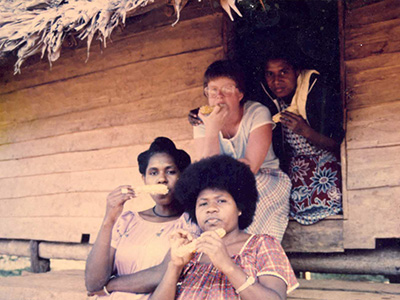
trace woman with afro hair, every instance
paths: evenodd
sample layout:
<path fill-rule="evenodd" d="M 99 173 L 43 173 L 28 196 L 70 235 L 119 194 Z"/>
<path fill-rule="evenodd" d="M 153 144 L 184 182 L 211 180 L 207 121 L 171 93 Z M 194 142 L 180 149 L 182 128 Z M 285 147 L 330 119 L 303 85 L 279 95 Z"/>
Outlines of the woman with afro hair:
<path fill-rule="evenodd" d="M 183 299 L 249 299 L 253 300 L 262 299 L 278 300 L 286 299 L 286 294 L 296 288 L 298 284 L 286 255 L 278 240 L 271 236 L 264 234 L 249 234 L 243 231 L 251 224 L 255 211 L 258 195 L 254 176 L 249 167 L 245 164 L 229 156 L 219 155 L 201 160 L 188 167 L 181 176 L 175 187 L 175 198 L 181 203 L 193 222 L 197 223 L 203 233 L 197 240 L 187 231 L 180 229 L 170 235 L 171 259 L 163 278 L 150 299 L 164 300 Z M 222 230 L 225 234 L 217 234 Z"/>

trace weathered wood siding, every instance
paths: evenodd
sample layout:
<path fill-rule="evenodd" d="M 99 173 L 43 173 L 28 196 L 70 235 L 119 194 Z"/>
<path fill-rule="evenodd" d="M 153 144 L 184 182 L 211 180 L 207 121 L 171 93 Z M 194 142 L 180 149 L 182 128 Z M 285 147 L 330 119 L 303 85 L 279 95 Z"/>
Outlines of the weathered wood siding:
<path fill-rule="evenodd" d="M 105 208 L 105 197 L 110 190 L 121 184 L 143 184 L 137 166 L 136 157 L 158 136 L 167 136 L 174 140 L 178 146 L 192 152 L 192 130 L 187 121 L 187 113 L 191 109 L 206 102 L 202 94 L 202 75 L 207 65 L 213 61 L 223 57 L 222 34 L 222 16 L 218 13 L 180 22 L 174 27 L 166 25 L 135 33 L 134 23 L 126 27 L 124 31 L 116 34 L 103 50 L 94 42 L 91 48 L 89 60 L 86 64 L 86 48 L 65 51 L 50 70 L 47 61 L 42 61 L 24 68 L 21 75 L 3 74 L 0 95 L 0 238 L 31 239 L 66 242 L 80 242 L 83 234 L 90 234 L 90 243 L 94 242 Z M 139 209 L 153 205 L 148 197 L 128 204 L 128 208 Z"/>
<path fill-rule="evenodd" d="M 345 60 L 347 121 L 346 148 L 347 182 L 344 183 L 347 189 L 347 218 L 344 223 L 344 248 L 374 248 L 376 238 L 400 238 L 400 223 L 399 219 L 400 205 L 400 129 L 400 4 L 398 0 L 384 0 L 367 4 L 363 1 L 348 1 L 345 19 Z"/>

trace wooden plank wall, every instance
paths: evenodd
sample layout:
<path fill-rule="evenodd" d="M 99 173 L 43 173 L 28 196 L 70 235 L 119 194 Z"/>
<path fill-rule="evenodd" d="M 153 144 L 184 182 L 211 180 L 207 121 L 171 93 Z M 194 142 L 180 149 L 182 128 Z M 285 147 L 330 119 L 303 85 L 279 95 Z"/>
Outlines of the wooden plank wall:
<path fill-rule="evenodd" d="M 400 8 L 399 0 L 367 1 L 356 1 L 347 1 L 348 6 L 345 16 L 345 49 L 347 126 L 346 141 L 347 163 L 347 180 L 346 185 L 348 193 L 348 218 L 344 224 L 344 248 L 375 248 L 375 238 L 400 238 L 400 224 L 398 215 L 400 210 L 400 135 Z"/>
<path fill-rule="evenodd" d="M 217 13 L 180 22 L 174 27 L 167 25 L 156 27 L 140 32 L 134 29 L 135 24 L 129 24 L 122 33 L 117 33 L 104 50 L 93 43 L 89 61 L 85 64 L 86 48 L 64 51 L 50 71 L 47 61 L 43 61 L 23 68 L 21 75 L 2 74 L 0 92 L 0 238 L 19 239 L 31 239 L 66 242 L 80 242 L 83 234 L 90 234 L 90 243 L 93 243 L 104 213 L 106 194 L 120 184 L 141 184 L 136 158 L 157 136 L 166 136 L 176 141 L 177 145 L 192 154 L 192 130 L 187 121 L 187 113 L 191 109 L 206 102 L 202 94 L 202 76 L 208 64 L 223 57 L 222 36 L 222 14 Z M 153 205 L 149 197 L 128 205 L 132 209 L 140 209 Z"/>

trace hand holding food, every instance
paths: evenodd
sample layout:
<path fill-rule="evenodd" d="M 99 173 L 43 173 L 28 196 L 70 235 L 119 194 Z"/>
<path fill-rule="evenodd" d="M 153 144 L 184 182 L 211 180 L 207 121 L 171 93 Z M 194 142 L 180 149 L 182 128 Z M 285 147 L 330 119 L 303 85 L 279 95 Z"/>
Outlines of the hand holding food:
<path fill-rule="evenodd" d="M 290 106 L 284 110 L 283 111 L 276 114 L 272 117 L 273 122 L 277 123 L 281 121 L 282 112 L 290 112 L 295 114 L 299 114 L 297 107 L 298 106 Z"/>
<path fill-rule="evenodd" d="M 183 257 L 191 253 L 197 252 L 196 251 L 197 245 L 197 241 L 201 239 L 201 235 L 198 239 L 194 240 L 189 243 L 178 248 L 176 252 L 176 255 L 180 257 Z M 218 234 L 218 236 L 221 238 L 225 236 L 226 234 L 226 232 L 223 228 L 219 228 L 214 231 Z"/>
<path fill-rule="evenodd" d="M 204 115 L 208 115 L 211 114 L 214 108 L 214 106 L 204 105 L 205 106 L 201 106 L 199 110 L 200 113 Z"/>

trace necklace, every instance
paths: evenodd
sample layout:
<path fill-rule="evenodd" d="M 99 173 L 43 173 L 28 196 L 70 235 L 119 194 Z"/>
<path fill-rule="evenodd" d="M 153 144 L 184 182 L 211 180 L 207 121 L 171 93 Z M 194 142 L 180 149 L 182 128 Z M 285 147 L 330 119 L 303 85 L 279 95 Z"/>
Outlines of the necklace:
<path fill-rule="evenodd" d="M 155 209 L 156 206 L 155 205 L 152 209 L 153 212 L 155 216 L 163 218 L 167 218 L 179 216 L 181 214 L 179 213 L 173 215 L 171 215 L 165 216 L 167 215 L 161 215 L 156 212 Z"/>

